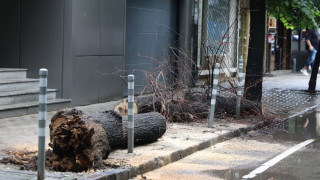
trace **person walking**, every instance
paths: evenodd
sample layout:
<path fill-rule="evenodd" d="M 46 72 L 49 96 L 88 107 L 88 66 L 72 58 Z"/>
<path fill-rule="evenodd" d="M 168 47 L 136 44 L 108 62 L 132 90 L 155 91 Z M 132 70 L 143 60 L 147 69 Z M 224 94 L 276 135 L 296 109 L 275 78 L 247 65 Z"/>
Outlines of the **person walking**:
<path fill-rule="evenodd" d="M 299 71 L 305 75 L 309 75 L 308 74 L 307 70 L 309 66 L 310 65 L 312 69 L 315 59 L 316 55 L 319 45 L 320 36 L 319 32 L 311 29 L 307 29 L 306 41 L 308 52 L 309 53 L 308 58 L 305 63 L 303 68 Z"/>

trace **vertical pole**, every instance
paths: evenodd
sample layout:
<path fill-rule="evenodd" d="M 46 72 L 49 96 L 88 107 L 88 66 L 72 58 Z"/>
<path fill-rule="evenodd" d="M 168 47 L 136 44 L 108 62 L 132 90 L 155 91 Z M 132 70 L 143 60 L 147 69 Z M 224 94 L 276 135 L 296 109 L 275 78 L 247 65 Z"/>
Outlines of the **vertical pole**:
<path fill-rule="evenodd" d="M 203 7 L 203 3 L 202 1 L 204 0 L 199 0 L 198 18 L 198 33 L 197 46 L 198 44 L 197 51 L 197 66 L 199 69 L 201 60 L 201 55 L 202 39 L 202 19 Z"/>
<path fill-rule="evenodd" d="M 242 93 L 242 89 L 243 73 L 243 60 L 242 55 L 239 60 L 238 71 L 238 81 L 237 94 L 237 98 L 236 113 L 236 117 L 239 118 L 240 116 L 241 103 Z"/>
<path fill-rule="evenodd" d="M 39 71 L 40 78 L 39 85 L 40 90 L 39 95 L 39 124 L 38 151 L 38 180 L 42 180 L 44 179 L 45 169 L 45 135 L 46 121 L 47 101 L 47 82 L 48 70 L 43 68 Z"/>
<path fill-rule="evenodd" d="M 208 126 L 210 128 L 214 127 L 213 126 L 214 115 L 216 100 L 217 90 L 220 70 L 220 64 L 218 63 L 215 64 L 214 72 L 213 87 L 212 86 L 211 103 L 209 119 Z"/>
<path fill-rule="evenodd" d="M 316 122 L 316 132 L 317 136 L 320 136 L 320 109 L 318 108 L 317 107 L 315 116 Z"/>
<path fill-rule="evenodd" d="M 297 72 L 296 71 L 296 58 L 293 58 L 293 73 Z"/>
<path fill-rule="evenodd" d="M 134 103 L 134 75 L 129 75 L 128 78 L 128 118 L 127 127 L 128 133 L 127 131 L 128 137 L 128 153 L 133 153 L 134 141 L 134 111 L 133 107 Z"/>

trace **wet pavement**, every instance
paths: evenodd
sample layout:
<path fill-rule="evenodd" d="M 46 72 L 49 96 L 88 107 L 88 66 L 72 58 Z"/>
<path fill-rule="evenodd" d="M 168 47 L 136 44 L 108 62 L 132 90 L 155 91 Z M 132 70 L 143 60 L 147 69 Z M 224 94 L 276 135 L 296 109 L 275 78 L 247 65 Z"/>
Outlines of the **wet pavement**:
<path fill-rule="evenodd" d="M 271 127 L 266 127 L 255 131 L 251 131 L 241 136 L 218 144 L 189 156 L 183 159 L 154 171 L 147 173 L 135 179 L 213 179 L 236 180 L 245 179 L 244 177 L 254 170 L 273 159 L 279 159 L 279 155 L 286 154 L 286 152 L 299 144 L 314 138 L 313 142 L 290 154 L 265 170 L 264 172 L 256 174 L 253 178 L 246 178 L 250 179 L 264 180 L 268 179 L 291 180 L 320 179 L 320 109 L 317 109 L 299 116 L 293 117 L 283 122 L 279 122 L 277 126 Z"/>
<path fill-rule="evenodd" d="M 316 109 L 316 110 L 304 114 L 299 116 L 293 117 L 284 122 L 283 127 L 282 129 L 278 131 L 274 134 L 275 140 L 280 141 L 302 141 L 310 139 L 320 139 L 320 109 Z"/>
<path fill-rule="evenodd" d="M 291 113 L 289 112 L 298 108 L 302 108 L 309 107 L 314 105 L 319 104 L 320 100 L 319 98 L 320 86 L 320 77 L 318 74 L 316 90 L 316 93 L 312 94 L 313 93 L 304 92 L 308 89 L 308 85 L 310 76 L 306 76 L 299 73 L 292 73 L 289 71 L 275 71 L 271 77 L 264 77 L 263 82 L 263 90 L 262 101 L 264 105 L 265 111 L 270 112 L 274 114 L 287 115 Z"/>

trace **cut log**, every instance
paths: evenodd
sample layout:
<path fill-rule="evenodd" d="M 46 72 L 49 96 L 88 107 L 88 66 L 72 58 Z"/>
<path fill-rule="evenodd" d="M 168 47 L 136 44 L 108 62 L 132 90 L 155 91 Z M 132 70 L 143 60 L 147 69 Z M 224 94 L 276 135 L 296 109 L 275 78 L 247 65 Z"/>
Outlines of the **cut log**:
<path fill-rule="evenodd" d="M 236 114 L 236 111 L 237 101 L 236 97 L 227 97 L 217 96 L 216 104 L 215 109 L 215 114 L 223 116 L 232 116 Z M 250 101 L 246 99 L 242 99 L 240 111 L 242 115 L 256 115 L 261 113 L 260 109 L 260 105 L 254 102 Z"/>
<path fill-rule="evenodd" d="M 91 114 L 89 118 L 95 122 L 100 124 L 103 129 L 105 130 L 108 135 L 108 140 L 109 144 L 112 149 L 127 146 L 127 126 L 128 116 L 121 117 L 117 112 L 112 110 L 108 111 L 92 115 Z M 136 143 L 145 143 L 154 141 L 161 137 L 165 133 L 166 129 L 166 120 L 164 116 L 160 114 L 155 112 L 150 113 L 138 114 L 134 116 L 134 139 Z"/>
<path fill-rule="evenodd" d="M 152 112 L 157 112 L 162 114 L 165 110 L 164 103 L 158 100 L 154 100 L 152 96 L 149 96 L 145 97 L 138 97 L 136 101 L 137 106 L 138 110 L 138 114 Z"/>
<path fill-rule="evenodd" d="M 122 117 L 122 116 L 113 110 L 105 112 L 96 113 L 91 115 L 84 115 L 81 111 L 74 109 L 67 109 L 59 111 L 52 117 L 50 126 L 50 141 L 49 145 L 52 149 L 51 156 L 47 158 L 47 162 L 52 166 L 54 170 L 61 171 L 70 171 L 77 172 L 86 171 L 92 168 L 98 168 L 101 164 L 101 160 L 107 158 L 112 148 L 123 147 L 127 145 L 127 116 Z M 135 115 L 134 130 L 134 139 L 136 143 L 145 143 L 154 141 L 161 137 L 166 132 L 166 121 L 165 117 L 158 113 L 154 112 L 152 113 L 148 113 Z"/>
<path fill-rule="evenodd" d="M 124 100 L 121 101 L 116 105 L 115 106 L 113 109 L 115 111 L 121 115 L 121 116 L 125 116 L 128 115 L 128 102 Z M 134 103 L 134 114 L 137 114 L 138 112 L 138 108 L 136 103 Z"/>
<path fill-rule="evenodd" d="M 124 140 L 124 132 L 123 134 L 124 125 L 126 126 L 126 124 L 124 124 L 123 126 L 122 120 L 122 116 L 118 113 L 117 112 L 112 110 L 112 111 L 101 112 L 94 114 L 88 116 L 92 121 L 100 125 L 108 135 L 107 138 L 111 149 L 116 149 L 114 148 L 120 147 L 124 145 L 123 138 Z"/>
<path fill-rule="evenodd" d="M 157 112 L 161 113 L 165 110 L 164 105 L 161 101 L 157 100 L 154 100 L 152 96 L 148 96 L 144 97 L 137 97 L 134 104 L 134 114 L 139 114 L 151 112 Z M 124 100 L 122 100 L 112 109 L 122 116 L 127 116 L 128 114 L 128 102 Z"/>
<path fill-rule="evenodd" d="M 155 112 L 149 112 L 151 113 L 136 114 L 134 118 L 134 139 L 136 143 L 146 143 L 155 141 L 163 135 L 166 131 L 166 120 L 164 116 L 159 113 Z M 126 141 L 127 139 L 127 126 L 125 125 L 124 128 L 124 135 Z M 124 116 L 123 119 L 123 124 L 125 124 L 127 124 L 128 120 L 128 116 Z"/>
<path fill-rule="evenodd" d="M 88 170 L 94 166 L 94 162 L 99 162 L 103 159 L 107 157 L 111 150 L 107 140 L 106 132 L 102 129 L 100 125 L 96 124 L 83 116 L 82 112 L 75 109 L 68 109 L 59 111 L 52 117 L 50 127 L 50 141 L 49 145 L 53 150 L 53 157 L 49 157 L 49 163 L 53 164 L 53 169 L 59 171 L 68 171 L 79 172 Z"/>

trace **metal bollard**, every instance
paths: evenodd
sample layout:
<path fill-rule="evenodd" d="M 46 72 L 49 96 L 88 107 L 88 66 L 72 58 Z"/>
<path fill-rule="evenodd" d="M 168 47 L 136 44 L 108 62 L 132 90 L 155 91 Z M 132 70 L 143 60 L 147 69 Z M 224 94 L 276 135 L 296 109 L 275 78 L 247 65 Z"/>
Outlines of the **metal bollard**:
<path fill-rule="evenodd" d="M 221 64 L 217 63 L 215 65 L 214 71 L 214 75 L 212 91 L 211 98 L 210 114 L 209 116 L 208 127 L 211 128 L 213 127 L 214 114 L 216 101 L 217 89 L 218 82 L 219 78 L 220 69 L 220 65 Z"/>
<path fill-rule="evenodd" d="M 242 86 L 243 76 L 243 60 L 242 55 L 239 60 L 238 78 L 237 97 L 236 114 L 236 117 L 239 118 L 240 116 L 241 103 L 242 95 L 242 88 L 243 84 Z"/>
<path fill-rule="evenodd" d="M 296 71 L 296 58 L 293 58 L 293 73 L 297 72 Z"/>
<path fill-rule="evenodd" d="M 134 143 L 134 108 L 133 110 L 134 102 L 134 75 L 129 75 L 128 78 L 128 120 L 127 124 L 128 144 L 128 153 L 133 153 Z"/>
<path fill-rule="evenodd" d="M 45 135 L 46 121 L 47 101 L 47 82 L 48 70 L 43 68 L 39 71 L 40 78 L 39 85 L 40 90 L 39 95 L 39 128 L 38 147 L 38 179 L 44 179 L 45 169 Z"/>

